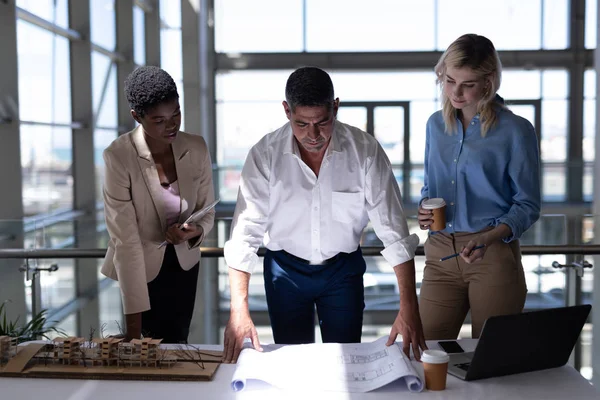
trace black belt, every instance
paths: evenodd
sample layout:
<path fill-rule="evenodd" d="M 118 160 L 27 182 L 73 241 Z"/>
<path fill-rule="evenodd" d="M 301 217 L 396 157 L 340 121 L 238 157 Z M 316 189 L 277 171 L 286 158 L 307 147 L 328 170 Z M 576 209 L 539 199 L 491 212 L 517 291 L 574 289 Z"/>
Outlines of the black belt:
<path fill-rule="evenodd" d="M 313 265 L 325 265 L 332 264 L 345 258 L 348 257 L 350 253 L 347 253 L 341 252 L 328 259 L 324 260 L 319 263 Z M 289 253 L 284 250 L 280 251 L 297 262 L 309 265 L 311 264 L 311 262 L 307 260 L 301 258 Z"/>

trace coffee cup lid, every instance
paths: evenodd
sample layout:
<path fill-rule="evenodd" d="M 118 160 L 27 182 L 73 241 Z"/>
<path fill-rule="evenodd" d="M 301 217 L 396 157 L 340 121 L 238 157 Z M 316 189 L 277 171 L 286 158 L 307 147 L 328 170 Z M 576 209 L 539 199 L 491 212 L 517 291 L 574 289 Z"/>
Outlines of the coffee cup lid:
<path fill-rule="evenodd" d="M 436 209 L 442 207 L 446 205 L 445 200 L 442 198 L 433 198 L 425 200 L 421 204 L 421 208 L 431 210 Z"/>
<path fill-rule="evenodd" d="M 449 356 L 446 352 L 439 350 L 424 350 L 421 356 L 421 361 L 432 364 L 441 364 L 449 362 Z"/>

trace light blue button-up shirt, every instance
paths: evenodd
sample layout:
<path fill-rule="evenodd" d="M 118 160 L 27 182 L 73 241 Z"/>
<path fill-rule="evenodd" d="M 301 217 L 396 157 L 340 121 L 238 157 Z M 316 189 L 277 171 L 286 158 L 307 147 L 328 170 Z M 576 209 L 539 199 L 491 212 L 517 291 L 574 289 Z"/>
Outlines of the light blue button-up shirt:
<path fill-rule="evenodd" d="M 478 114 L 464 130 L 461 121 L 457 118 L 458 133 L 446 133 L 443 117 L 441 111 L 434 113 L 427 122 L 425 159 L 424 164 L 424 185 L 421 191 L 422 198 L 431 198 L 440 197 L 445 199 L 447 222 L 445 233 L 466 232 L 478 232 L 488 227 L 494 227 L 502 223 L 508 225 L 512 231 L 512 236 L 503 239 L 507 242 L 517 239 L 539 218 L 541 205 L 539 150 L 537 136 L 531 123 L 507 110 L 500 110 L 496 125 L 489 130 L 484 138 L 481 134 L 481 123 Z"/>

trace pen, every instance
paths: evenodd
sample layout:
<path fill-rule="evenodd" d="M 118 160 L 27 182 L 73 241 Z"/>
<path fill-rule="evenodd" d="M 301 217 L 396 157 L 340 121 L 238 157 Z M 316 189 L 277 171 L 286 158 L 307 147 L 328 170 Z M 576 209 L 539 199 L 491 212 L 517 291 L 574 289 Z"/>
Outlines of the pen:
<path fill-rule="evenodd" d="M 441 258 L 440 261 L 444 261 L 458 256 L 460 255 L 460 253 L 457 253 Z M 478 245 L 480 246 L 476 246 L 471 250 L 473 251 L 485 247 L 485 245 Z"/>

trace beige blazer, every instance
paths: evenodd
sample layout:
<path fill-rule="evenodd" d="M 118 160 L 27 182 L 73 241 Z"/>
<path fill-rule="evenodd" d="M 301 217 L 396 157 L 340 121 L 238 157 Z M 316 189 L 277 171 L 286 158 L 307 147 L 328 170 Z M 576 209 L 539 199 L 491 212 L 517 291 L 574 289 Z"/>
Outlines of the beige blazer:
<path fill-rule="evenodd" d="M 157 248 L 164 241 L 167 228 L 161 187 L 156 167 L 140 126 L 132 131 L 117 138 L 103 153 L 105 164 L 104 199 L 106 224 L 110 239 L 106 256 L 101 271 L 106 276 L 119 281 L 125 315 L 150 310 L 147 283 L 156 278 L 161 267 L 166 247 Z M 204 140 L 201 136 L 180 132 L 172 144 L 181 198 L 181 214 L 179 220 L 180 224 L 195 211 L 214 201 L 211 158 Z M 200 259 L 199 246 L 206 234 L 212 229 L 214 222 L 214 209 L 197 224 L 203 228 L 203 233 L 200 237 L 175 246 L 179 263 L 184 270 L 190 270 Z"/>

